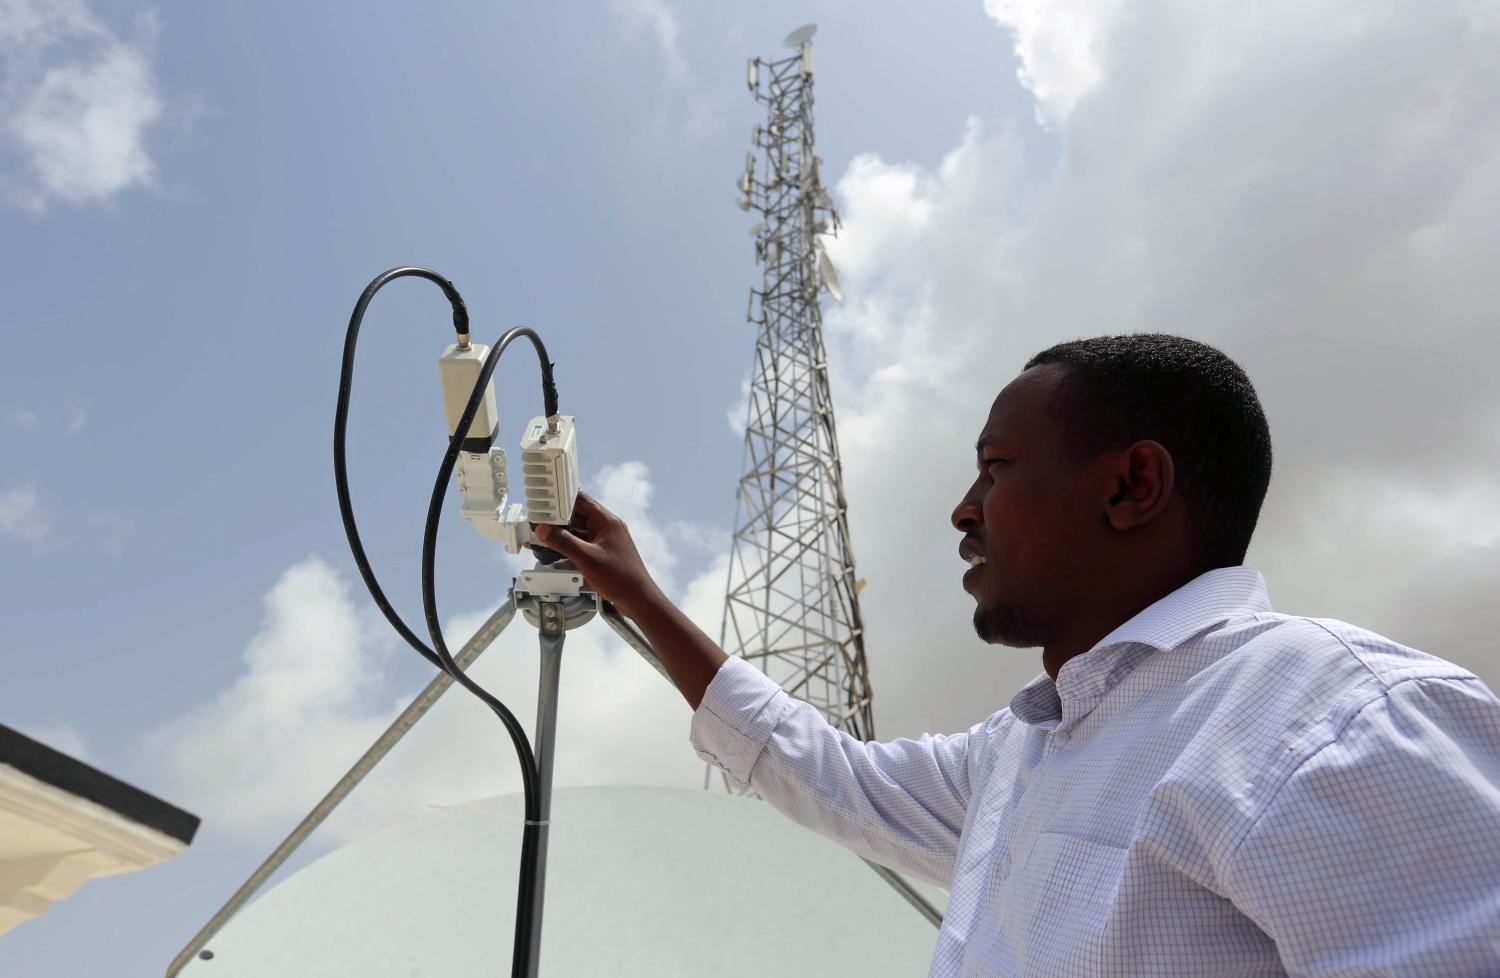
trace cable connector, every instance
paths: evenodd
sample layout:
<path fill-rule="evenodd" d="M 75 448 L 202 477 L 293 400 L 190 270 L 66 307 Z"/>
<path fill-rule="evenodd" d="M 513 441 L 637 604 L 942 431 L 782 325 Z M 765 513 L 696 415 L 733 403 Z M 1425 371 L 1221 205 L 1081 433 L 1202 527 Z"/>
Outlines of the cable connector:
<path fill-rule="evenodd" d="M 464 301 L 455 289 L 449 297 L 452 310 L 452 320 L 457 334 L 461 337 L 467 336 L 469 332 L 469 315 Z"/>
<path fill-rule="evenodd" d="M 544 400 L 544 411 L 549 418 L 558 414 L 558 396 L 554 378 L 555 364 L 544 360 L 542 372 L 542 380 Z"/>

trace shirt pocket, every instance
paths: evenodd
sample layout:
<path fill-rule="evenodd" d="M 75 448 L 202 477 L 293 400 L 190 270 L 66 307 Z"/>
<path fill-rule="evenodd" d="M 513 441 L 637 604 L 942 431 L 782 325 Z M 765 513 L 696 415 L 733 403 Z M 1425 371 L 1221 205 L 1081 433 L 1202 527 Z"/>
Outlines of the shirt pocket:
<path fill-rule="evenodd" d="M 1104 976 L 1104 930 L 1114 905 L 1128 850 L 1060 833 L 1039 834 L 1020 871 L 1010 878 L 1000 917 L 1001 938 L 1021 977 Z"/>

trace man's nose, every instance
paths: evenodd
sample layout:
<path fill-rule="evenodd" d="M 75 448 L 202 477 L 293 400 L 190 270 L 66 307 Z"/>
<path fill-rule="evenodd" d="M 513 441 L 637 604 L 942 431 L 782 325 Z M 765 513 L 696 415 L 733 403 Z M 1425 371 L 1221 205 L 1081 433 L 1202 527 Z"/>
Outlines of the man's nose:
<path fill-rule="evenodd" d="M 952 525 L 961 532 L 967 533 L 979 527 L 982 522 L 982 511 L 975 493 L 972 489 L 960 502 L 951 515 Z"/>

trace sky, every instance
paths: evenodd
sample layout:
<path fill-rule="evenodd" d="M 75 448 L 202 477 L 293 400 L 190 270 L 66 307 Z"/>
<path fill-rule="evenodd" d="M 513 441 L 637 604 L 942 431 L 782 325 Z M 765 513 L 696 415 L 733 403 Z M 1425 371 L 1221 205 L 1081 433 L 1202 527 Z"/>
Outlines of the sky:
<path fill-rule="evenodd" d="M 401 9 L 312 3 L 215 4 L 0 0 L 0 657 L 0 719 L 200 815 L 193 847 L 168 865 L 87 886 L 0 941 L 0 975 L 154 975 L 426 681 L 431 669 L 392 637 L 359 582 L 341 530 L 332 482 L 331 426 L 344 324 L 365 282 L 395 264 L 432 266 L 463 290 L 480 339 L 524 322 L 547 339 L 565 412 L 576 416 L 585 486 L 629 521 L 653 574 L 715 636 L 718 632 L 753 333 L 742 317 L 757 268 L 733 187 L 759 110 L 743 87 L 746 57 L 777 54 L 786 31 L 816 21 L 818 147 L 845 226 L 830 247 L 846 296 L 823 311 L 880 737 L 967 729 L 1041 670 L 1038 652 L 985 646 L 973 635 L 949 513 L 972 479 L 972 445 L 994 395 L 1038 349 L 1080 335 L 1165 330 L 1216 344 L 1246 367 L 1272 425 L 1276 470 L 1247 562 L 1262 572 L 1278 611 L 1346 619 L 1466 666 L 1500 688 L 1500 660 L 1482 623 L 1500 586 L 1500 390 L 1490 379 L 1500 301 L 1500 3 L 1009 0 L 948 4 L 691 5 L 672 0 L 510 7 L 439 1 Z M 420 523 L 445 439 L 435 360 L 451 336 L 445 304 L 429 283 L 403 280 L 384 290 L 364 322 L 349 431 L 354 503 L 373 562 L 402 613 L 418 622 Z M 569 634 L 561 703 L 557 782 L 701 785 L 683 700 L 600 625 Z M 358 791 L 295 863 L 425 810 L 519 787 L 509 743 L 486 711 L 452 694 Z M 447 513 L 440 542 L 439 603 L 455 645 L 499 601 L 518 565 Z M 535 633 L 514 626 L 473 671 L 529 723 L 535 686 Z M 539 407 L 533 365 L 520 356 L 497 372 L 502 437 L 513 442 Z"/>

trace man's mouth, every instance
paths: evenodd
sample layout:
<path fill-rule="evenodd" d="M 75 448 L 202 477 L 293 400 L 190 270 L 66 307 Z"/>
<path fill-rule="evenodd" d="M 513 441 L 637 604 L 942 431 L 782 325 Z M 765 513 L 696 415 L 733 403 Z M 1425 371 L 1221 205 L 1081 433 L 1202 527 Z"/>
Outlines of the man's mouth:
<path fill-rule="evenodd" d="M 961 542 L 959 548 L 959 555 L 970 567 L 972 571 L 986 564 L 986 557 L 976 542 L 966 537 Z"/>

